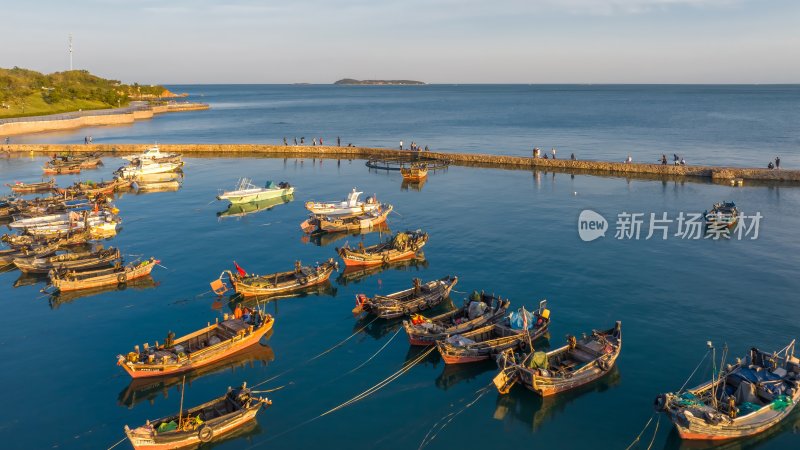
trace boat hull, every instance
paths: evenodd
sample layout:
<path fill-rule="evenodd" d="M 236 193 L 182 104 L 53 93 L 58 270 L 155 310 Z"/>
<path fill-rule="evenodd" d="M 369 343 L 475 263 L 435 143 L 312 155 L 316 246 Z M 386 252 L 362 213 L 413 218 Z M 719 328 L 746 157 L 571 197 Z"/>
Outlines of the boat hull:
<path fill-rule="evenodd" d="M 277 198 L 293 195 L 294 187 L 290 187 L 285 189 L 278 189 L 262 191 L 257 193 L 239 195 L 228 193 L 219 196 L 218 200 L 227 200 L 234 204 L 239 204 L 248 203 Z"/>
<path fill-rule="evenodd" d="M 147 365 L 126 364 L 126 363 L 121 364 L 126 373 L 134 379 L 161 377 L 183 373 L 204 367 L 232 356 L 247 349 L 253 345 L 258 344 L 261 338 L 273 328 L 274 323 L 274 319 L 270 318 L 262 327 L 248 335 L 242 338 L 232 337 L 227 345 L 207 357 L 196 358 L 193 362 L 190 358 L 185 364 L 161 365 L 147 367 Z"/>
<path fill-rule="evenodd" d="M 154 263 L 149 263 L 143 266 L 138 266 L 133 269 L 88 279 L 78 280 L 73 280 L 51 277 L 51 284 L 60 291 L 65 292 L 111 285 L 124 284 L 129 280 L 131 280 L 147 276 L 151 273 Z"/>

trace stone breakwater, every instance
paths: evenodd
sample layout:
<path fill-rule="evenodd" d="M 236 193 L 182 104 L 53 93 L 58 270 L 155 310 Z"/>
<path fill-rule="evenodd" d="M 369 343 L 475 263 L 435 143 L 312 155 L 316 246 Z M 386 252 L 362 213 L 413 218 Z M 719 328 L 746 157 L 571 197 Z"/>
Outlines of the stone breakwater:
<path fill-rule="evenodd" d="M 54 115 L 52 119 L 47 116 L 41 116 L 26 118 L 22 118 L 0 124 L 0 137 L 49 131 L 72 129 L 90 126 L 99 126 L 128 124 L 138 120 L 149 119 L 158 114 L 170 112 L 201 110 L 209 109 L 209 105 L 200 103 L 175 103 L 173 104 L 159 105 L 116 113 L 112 110 L 100 110 L 93 113 L 88 111 L 77 117 L 70 117 L 70 113 Z"/>
<path fill-rule="evenodd" d="M 452 165 L 510 169 L 540 170 L 573 173 L 602 174 L 638 178 L 665 178 L 686 177 L 703 178 L 726 183 L 736 179 L 764 182 L 777 182 L 800 183 L 800 170 L 772 170 L 768 169 L 685 165 L 684 166 L 611 162 L 586 160 L 538 159 L 527 157 L 486 154 L 441 152 L 423 152 L 418 155 L 427 158 L 449 161 Z M 418 154 L 413 152 L 379 148 L 317 146 L 290 146 L 259 144 L 160 144 L 162 151 L 181 153 L 194 156 L 223 157 L 239 156 L 290 157 L 307 157 L 334 159 L 409 158 Z M 125 154 L 142 152 L 149 145 L 143 144 L 94 144 L 90 145 L 76 144 L 12 144 L 0 147 L 12 153 L 39 154 L 49 155 L 66 152 L 97 152 Z"/>

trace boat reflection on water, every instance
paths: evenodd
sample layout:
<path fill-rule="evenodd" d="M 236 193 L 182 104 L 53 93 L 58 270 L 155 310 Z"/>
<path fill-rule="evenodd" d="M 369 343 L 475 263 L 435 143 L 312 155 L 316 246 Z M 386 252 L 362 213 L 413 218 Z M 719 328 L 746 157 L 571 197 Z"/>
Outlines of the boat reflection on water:
<path fill-rule="evenodd" d="M 608 374 L 590 384 L 555 396 L 541 397 L 521 386 L 514 386 L 508 394 L 504 395 L 498 394 L 496 400 L 496 408 L 493 416 L 494 420 L 516 420 L 531 425 L 531 430 L 535 432 L 542 428 L 545 424 L 559 413 L 565 410 L 574 399 L 591 392 L 603 392 L 620 384 L 621 376 L 616 365 Z"/>
<path fill-rule="evenodd" d="M 401 190 L 407 191 L 408 190 L 421 191 L 423 187 L 427 180 L 427 178 L 417 181 L 413 181 L 403 180 L 401 186 Z"/>
<path fill-rule="evenodd" d="M 431 349 L 431 347 L 415 346 L 409 346 L 405 359 L 404 364 L 407 364 L 419 357 L 424 353 Z M 429 366 L 432 368 L 436 368 L 439 364 L 443 362 L 438 352 L 434 350 L 416 364 L 419 365 Z"/>
<path fill-rule="evenodd" d="M 387 222 L 383 222 L 383 223 L 367 228 L 356 230 L 330 233 L 328 232 L 315 232 L 311 234 L 304 234 L 301 240 L 304 243 L 312 243 L 318 246 L 326 246 L 331 244 L 344 238 L 351 237 L 360 236 L 375 232 L 381 233 L 392 234 Z"/>
<path fill-rule="evenodd" d="M 47 283 L 49 279 L 47 274 L 21 272 L 20 277 L 14 282 L 13 287 L 16 288 L 34 285 L 38 283 Z"/>
<path fill-rule="evenodd" d="M 436 387 L 445 391 L 455 386 L 460 382 L 474 379 L 483 374 L 497 371 L 497 366 L 494 360 L 481 361 L 473 364 L 445 364 L 441 374 L 436 378 L 435 383 Z M 411 346 L 412 349 L 417 348 L 424 349 L 430 347 Z M 438 351 L 433 353 L 438 355 Z"/>
<path fill-rule="evenodd" d="M 56 309 L 62 305 L 81 298 L 93 296 L 109 292 L 122 291 L 129 289 L 141 290 L 158 287 L 158 283 L 154 281 L 150 275 L 132 280 L 124 284 L 117 285 L 103 286 L 87 289 L 63 292 L 58 292 L 52 295 L 48 299 L 51 309 Z"/>
<path fill-rule="evenodd" d="M 228 218 L 233 217 L 238 218 L 259 212 L 268 210 L 278 205 L 282 205 L 291 201 L 294 199 L 293 195 L 287 195 L 287 196 L 272 198 L 254 202 L 244 203 L 230 204 L 226 210 L 217 212 L 217 216 L 220 218 Z"/>
<path fill-rule="evenodd" d="M 779 423 L 756 435 L 749 437 L 718 442 L 697 440 L 682 440 L 675 428 L 671 426 L 668 436 L 663 449 L 666 450 L 744 450 L 759 448 L 768 442 L 781 436 L 788 438 L 788 442 L 796 442 L 800 437 L 800 410 L 796 410 Z M 783 448 L 796 448 L 796 445 L 783 446 Z M 790 433 L 795 436 L 788 437 Z"/>
<path fill-rule="evenodd" d="M 388 319 L 377 318 L 371 315 L 360 315 L 353 328 L 354 333 L 360 331 L 377 340 L 382 338 L 387 335 L 391 334 L 402 328 L 402 322 L 405 318 Z M 451 299 L 447 298 L 442 303 L 431 309 L 424 312 L 423 315 L 430 317 L 449 311 L 455 308 Z M 416 354 L 416 356 L 428 349 L 420 346 L 419 348 L 423 351 Z M 434 350 L 430 355 L 439 355 Z M 430 356 L 425 359 L 428 360 Z"/>
<path fill-rule="evenodd" d="M 260 344 L 249 347 L 219 362 L 185 373 L 187 386 L 190 386 L 192 381 L 203 376 L 228 371 L 232 374 L 239 370 L 243 370 L 247 368 L 267 367 L 270 362 L 274 361 L 275 357 L 273 349 L 269 345 Z M 180 396 L 180 387 L 184 374 L 179 374 L 173 376 L 154 378 L 145 378 L 133 379 L 127 387 L 121 391 L 118 397 L 118 404 L 129 408 L 129 409 L 146 400 L 153 404 L 157 397 L 169 398 L 169 392 L 171 388 L 175 388 L 175 395 Z M 272 333 L 271 329 L 262 339 L 268 339 Z"/>
<path fill-rule="evenodd" d="M 328 296 L 335 297 L 337 294 L 337 288 L 332 285 L 328 279 L 324 282 L 316 285 L 306 287 L 296 291 L 271 295 L 251 296 L 245 297 L 238 294 L 233 294 L 228 297 L 228 306 L 231 312 L 235 309 L 236 305 L 239 304 L 252 308 L 264 303 L 273 303 L 276 313 L 277 309 L 278 300 L 292 298 L 305 297 L 313 295 L 320 296 Z"/>
<path fill-rule="evenodd" d="M 339 285 L 345 286 L 350 283 L 357 283 L 368 277 L 390 269 L 402 271 L 409 271 L 414 270 L 418 271 L 428 267 L 428 263 L 423 252 L 419 252 L 414 259 L 393 262 L 377 266 L 347 266 L 336 280 Z"/>

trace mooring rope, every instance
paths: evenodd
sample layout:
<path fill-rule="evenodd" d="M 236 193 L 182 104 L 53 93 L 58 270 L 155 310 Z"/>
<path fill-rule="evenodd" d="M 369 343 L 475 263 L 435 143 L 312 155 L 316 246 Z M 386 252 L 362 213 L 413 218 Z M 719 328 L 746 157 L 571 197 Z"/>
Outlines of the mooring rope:
<path fill-rule="evenodd" d="M 277 375 L 273 376 L 262 381 L 252 386 L 251 389 L 262 385 L 279 377 L 284 375 L 317 359 L 329 353 L 335 349 L 341 346 L 354 337 L 363 331 L 368 326 L 379 318 L 375 316 L 375 318 L 346 338 L 333 346 L 312 358 L 282 372 Z"/>
<path fill-rule="evenodd" d="M 659 417 L 656 423 L 651 441 L 647 448 L 647 450 L 650 450 L 652 447 L 654 443 L 658 430 L 661 416 L 659 414 Z"/>
<path fill-rule="evenodd" d="M 412 360 L 407 362 L 397 371 L 380 382 L 345 402 L 297 425 L 269 438 L 267 440 L 249 447 L 251 449 L 266 443 L 306 425 L 311 423 L 325 416 L 355 403 L 365 398 L 389 384 L 407 372 L 431 353 L 436 347 L 432 347 L 426 351 L 422 353 L 417 357 Z"/>
<path fill-rule="evenodd" d="M 352 373 L 363 367 L 367 364 L 378 355 L 381 351 L 385 349 L 388 345 L 403 329 L 399 328 L 385 344 L 376 352 L 361 364 L 355 368 L 345 373 L 345 375 Z"/>
<path fill-rule="evenodd" d="M 125 437 L 107 449 L 107 450 L 111 450 L 116 447 L 120 444 L 126 440 L 127 440 L 127 436 Z"/>
<path fill-rule="evenodd" d="M 639 442 L 643 434 L 650 424 L 657 413 L 654 413 L 647 422 L 644 427 L 633 441 L 625 450 L 630 450 L 635 444 Z"/>
<path fill-rule="evenodd" d="M 700 366 L 708 355 L 710 354 L 711 350 L 709 349 L 693 371 L 678 391 L 677 393 L 680 394 L 684 389 L 697 371 L 700 367 Z"/>
<path fill-rule="evenodd" d="M 493 382 L 488 385 L 474 392 L 478 393 L 477 397 L 468 403 L 457 412 L 452 412 L 446 415 L 436 423 L 433 426 L 428 432 L 420 444 L 418 450 L 422 449 L 433 441 L 442 430 L 446 427 L 459 415 L 464 411 L 473 405 L 483 396 L 490 391 L 493 385 Z M 442 424 L 440 428 L 436 432 L 431 435 L 431 433 L 442 421 L 448 417 L 449 416 L 448 420 Z"/>
<path fill-rule="evenodd" d="M 376 317 L 345 339 L 336 344 L 332 347 L 326 350 L 312 358 L 308 362 L 313 361 L 321 357 L 339 347 L 363 331 L 371 324 L 376 321 L 380 317 Z"/>

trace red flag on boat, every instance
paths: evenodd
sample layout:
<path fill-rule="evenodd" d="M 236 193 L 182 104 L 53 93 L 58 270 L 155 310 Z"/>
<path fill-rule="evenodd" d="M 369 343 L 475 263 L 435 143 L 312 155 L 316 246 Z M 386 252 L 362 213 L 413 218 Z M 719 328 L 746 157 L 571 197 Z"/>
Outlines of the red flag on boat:
<path fill-rule="evenodd" d="M 234 265 L 240 277 L 245 277 L 247 273 L 246 272 L 239 264 L 234 261 Z"/>

